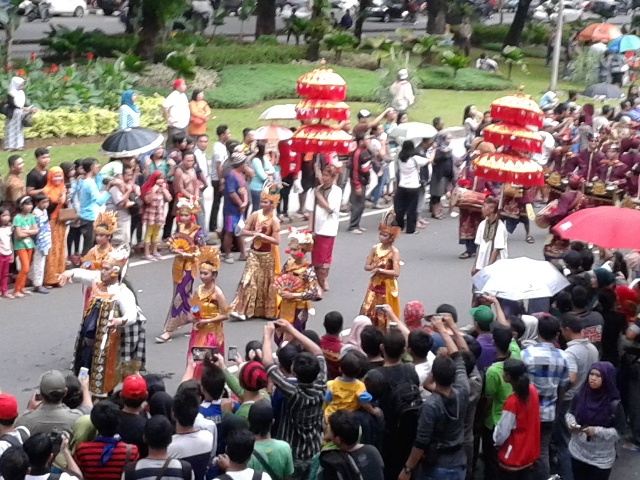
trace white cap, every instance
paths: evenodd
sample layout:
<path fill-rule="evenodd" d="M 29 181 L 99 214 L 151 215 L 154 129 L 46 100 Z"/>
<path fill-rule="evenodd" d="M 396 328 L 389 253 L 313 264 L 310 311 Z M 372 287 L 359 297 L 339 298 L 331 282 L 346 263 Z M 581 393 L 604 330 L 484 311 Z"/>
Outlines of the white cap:
<path fill-rule="evenodd" d="M 371 116 L 371 112 L 370 111 L 366 109 L 362 109 L 357 113 L 358 118 L 366 118 Z"/>
<path fill-rule="evenodd" d="M 543 128 L 547 128 L 550 127 L 554 128 L 559 125 L 559 122 L 555 121 L 551 118 L 547 118 L 549 117 L 543 119 Z"/>

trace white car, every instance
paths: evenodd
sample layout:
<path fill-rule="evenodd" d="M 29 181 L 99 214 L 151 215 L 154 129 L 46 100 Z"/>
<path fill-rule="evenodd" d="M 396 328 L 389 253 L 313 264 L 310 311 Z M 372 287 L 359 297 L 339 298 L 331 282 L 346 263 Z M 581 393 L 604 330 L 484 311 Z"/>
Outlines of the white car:
<path fill-rule="evenodd" d="M 83 17 L 87 11 L 87 4 L 85 0 L 47 0 L 50 5 L 49 9 L 50 15 L 71 15 L 77 17 Z M 28 4 L 31 3 L 30 0 L 25 0 L 18 6 L 18 11 L 24 11 Z"/>
<path fill-rule="evenodd" d="M 543 23 L 556 23 L 559 8 L 558 4 L 554 6 L 551 15 L 548 14 L 549 2 L 545 2 L 534 9 L 533 16 L 533 20 Z M 573 2 L 565 1 L 563 5 L 563 19 L 564 23 L 581 22 L 584 10 Z"/>

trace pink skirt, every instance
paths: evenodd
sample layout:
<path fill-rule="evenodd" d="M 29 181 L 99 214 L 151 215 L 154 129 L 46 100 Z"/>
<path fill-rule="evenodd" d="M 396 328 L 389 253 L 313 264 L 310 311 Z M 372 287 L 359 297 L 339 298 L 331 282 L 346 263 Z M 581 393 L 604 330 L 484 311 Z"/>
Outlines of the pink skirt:
<path fill-rule="evenodd" d="M 314 245 L 311 254 L 313 266 L 316 268 L 329 268 L 332 261 L 332 254 L 335 238 L 336 237 L 330 236 L 316 235 L 314 237 Z"/>

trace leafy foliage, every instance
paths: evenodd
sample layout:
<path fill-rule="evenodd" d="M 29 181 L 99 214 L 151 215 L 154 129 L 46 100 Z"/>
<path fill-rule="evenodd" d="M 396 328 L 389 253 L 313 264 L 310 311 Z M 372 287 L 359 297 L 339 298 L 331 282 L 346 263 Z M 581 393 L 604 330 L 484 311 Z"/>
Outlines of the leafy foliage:
<path fill-rule="evenodd" d="M 91 35 L 86 33 L 83 28 L 70 29 L 70 28 L 60 25 L 55 26 L 51 25 L 46 37 L 41 40 L 41 45 L 45 46 L 59 57 L 69 58 L 73 63 L 82 54 L 91 51 L 91 43 L 90 41 Z"/>
<path fill-rule="evenodd" d="M 127 54 L 121 53 L 118 58 L 116 62 L 116 67 L 123 69 L 128 72 L 139 74 L 145 72 L 148 68 L 147 62 L 142 61 L 138 55 L 132 54 Z"/>
<path fill-rule="evenodd" d="M 2 66 L 6 68 L 11 65 L 13 38 L 15 32 L 19 27 L 21 19 L 17 12 L 17 8 L 20 4 L 20 0 L 4 0 L 0 5 L 0 26 L 5 32 L 4 44 L 2 46 Z"/>
<path fill-rule="evenodd" d="M 528 73 L 528 65 L 525 61 L 525 56 L 523 52 L 520 48 L 508 45 L 503 48 L 500 55 L 499 59 L 503 61 L 508 67 L 508 72 L 507 77 L 509 80 L 511 79 L 512 69 L 514 65 L 519 66 L 524 73 Z"/>
<path fill-rule="evenodd" d="M 459 70 L 466 67 L 471 59 L 463 55 L 454 52 L 450 50 L 446 50 L 440 54 L 441 63 L 448 66 L 453 69 L 453 76 L 456 77 Z"/>
<path fill-rule="evenodd" d="M 378 37 L 366 37 L 359 47 L 362 50 L 371 52 L 372 58 L 377 61 L 378 68 L 380 68 L 383 60 L 393 56 L 395 50 L 401 48 L 401 43 L 402 42 L 388 38 L 385 34 Z"/>
<path fill-rule="evenodd" d="M 357 39 L 353 34 L 348 31 L 342 30 L 336 30 L 323 36 L 323 42 L 324 47 L 331 51 L 335 52 L 335 60 L 336 62 L 340 61 L 341 54 L 344 51 L 352 50 L 358 44 Z"/>
<path fill-rule="evenodd" d="M 522 47 L 521 49 L 526 59 L 527 58 L 546 58 L 546 49 L 539 47 Z M 500 53 L 503 49 L 503 43 L 487 43 L 482 45 L 482 49 Z"/>
<path fill-rule="evenodd" d="M 195 77 L 196 56 L 194 54 L 194 46 L 192 45 L 182 52 L 176 51 L 170 52 L 167 56 L 164 63 L 169 67 L 174 70 L 176 74 L 176 78 L 180 78 L 191 79 Z"/>
<path fill-rule="evenodd" d="M 393 97 L 390 92 L 390 87 L 397 78 L 397 72 L 401 69 L 406 69 L 409 74 L 409 80 L 413 87 L 414 92 L 419 95 L 417 78 L 414 70 L 410 64 L 410 55 L 408 51 L 396 53 L 396 49 L 392 48 L 384 69 L 381 69 L 376 72 L 378 75 L 378 85 L 375 91 L 375 95 L 378 102 L 387 107 L 391 105 Z"/>
<path fill-rule="evenodd" d="M 570 76 L 571 82 L 584 85 L 589 85 L 595 83 L 597 83 L 598 79 L 597 69 L 599 61 L 599 56 L 591 54 L 588 49 L 582 49 L 572 61 L 570 65 Z"/>
<path fill-rule="evenodd" d="M 285 21 L 285 28 L 280 31 L 280 34 L 287 36 L 287 45 L 292 35 L 294 37 L 296 45 L 299 45 L 301 37 L 304 37 L 310 26 L 310 20 L 296 17 L 297 16 L 293 15 Z"/>
<path fill-rule="evenodd" d="M 418 70 L 416 74 L 416 79 L 417 87 L 421 89 L 444 89 L 462 91 L 496 91 L 508 89 L 513 87 L 513 83 L 499 75 L 473 68 L 466 68 L 460 69 L 455 77 L 448 67 L 440 67 L 430 66 L 430 67 Z"/>
<path fill-rule="evenodd" d="M 197 64 L 203 67 L 211 69 L 218 70 L 228 65 L 253 64 L 286 64 L 303 59 L 305 56 L 305 48 L 292 45 L 259 45 L 255 44 L 247 45 L 234 44 L 221 48 L 196 48 L 194 52 L 196 56 Z"/>

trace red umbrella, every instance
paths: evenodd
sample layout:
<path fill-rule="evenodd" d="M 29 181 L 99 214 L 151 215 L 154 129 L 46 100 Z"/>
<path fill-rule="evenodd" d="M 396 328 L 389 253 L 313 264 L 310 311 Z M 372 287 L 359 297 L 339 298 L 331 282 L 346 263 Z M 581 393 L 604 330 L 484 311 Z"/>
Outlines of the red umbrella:
<path fill-rule="evenodd" d="M 287 140 L 291 138 L 293 133 L 290 129 L 274 125 L 270 125 L 259 127 L 254 133 L 254 138 L 257 140 L 278 141 Z"/>
<path fill-rule="evenodd" d="M 537 133 L 521 127 L 504 123 L 497 123 L 485 127 L 482 131 L 482 135 L 485 140 L 496 145 L 507 147 L 516 150 L 533 153 L 542 153 L 542 137 Z"/>
<path fill-rule="evenodd" d="M 570 215 L 553 227 L 553 231 L 564 239 L 575 240 L 594 244 L 602 248 L 613 249 L 640 249 L 640 212 L 634 209 L 609 206 L 601 206 L 592 208 L 582 209 Z"/>
<path fill-rule="evenodd" d="M 541 166 L 537 162 L 533 161 L 526 157 L 512 153 L 497 152 L 493 153 L 485 153 L 480 155 L 473 160 L 476 170 L 476 176 L 500 183 L 510 183 L 520 185 L 524 187 L 541 186 L 545 184 L 544 179 L 544 173 Z"/>
<path fill-rule="evenodd" d="M 342 77 L 331 69 L 323 68 L 318 68 L 299 77 L 297 81 L 297 92 L 300 96 L 309 98 L 338 101 L 344 100 L 346 96 L 346 82 Z"/>
<path fill-rule="evenodd" d="M 352 139 L 351 135 L 339 129 L 324 125 L 308 125 L 300 128 L 293 134 L 292 141 L 292 150 L 298 153 L 335 153 L 339 155 L 345 155 L 349 153 L 349 147 Z"/>
<path fill-rule="evenodd" d="M 338 122 L 342 122 L 348 120 L 350 114 L 349 107 L 345 102 L 340 102 L 316 99 L 303 99 L 296 105 L 297 119 L 302 120 L 333 120 Z"/>
<path fill-rule="evenodd" d="M 531 95 L 518 94 L 502 97 L 491 103 L 491 117 L 501 121 L 526 127 L 530 125 L 542 128 L 544 114 Z"/>

